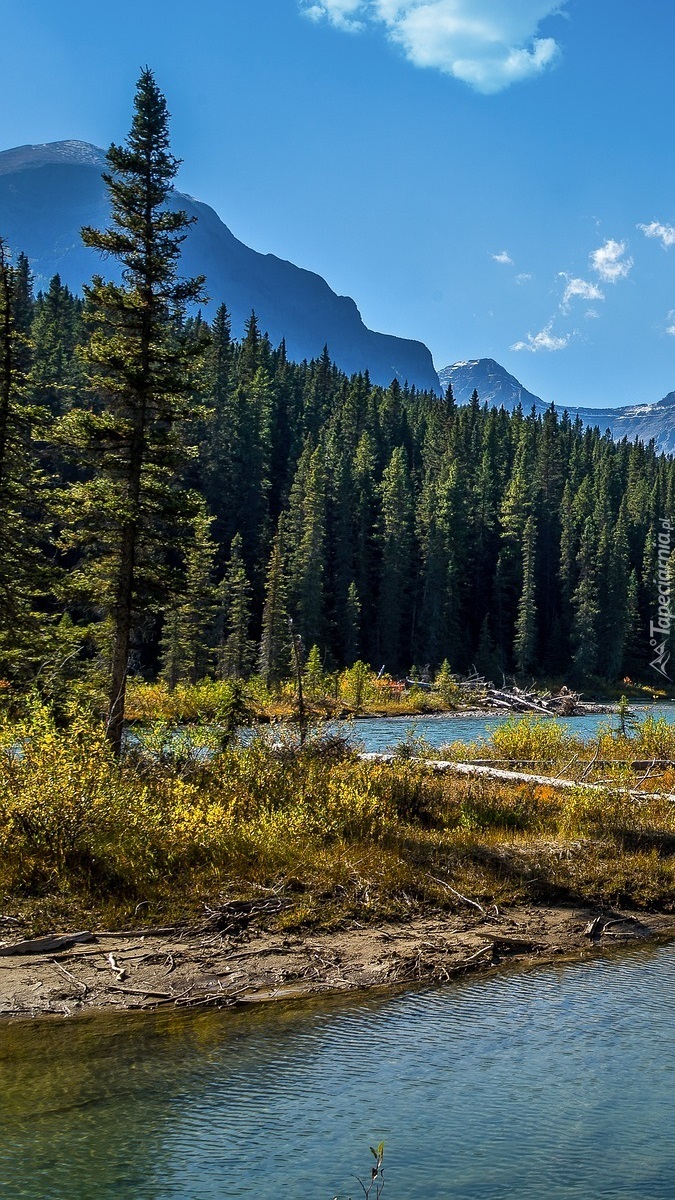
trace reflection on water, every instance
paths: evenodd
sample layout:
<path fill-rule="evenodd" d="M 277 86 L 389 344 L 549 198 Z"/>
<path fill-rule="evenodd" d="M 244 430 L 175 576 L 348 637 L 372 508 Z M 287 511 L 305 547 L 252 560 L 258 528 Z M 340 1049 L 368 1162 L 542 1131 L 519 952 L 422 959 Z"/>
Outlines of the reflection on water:
<path fill-rule="evenodd" d="M 623 956 L 387 997 L 252 1008 L 236 1012 L 107 1018 L 0 1027 L 0 1197 L 39 1200 L 208 1200 L 218 1197 L 330 1200 L 336 1193 L 357 1195 L 350 1171 L 368 1169 L 368 1144 L 386 1141 L 388 1200 L 455 1200 L 625 1197 L 634 1200 L 670 1200 L 675 1193 L 675 1141 L 670 1114 L 675 1092 L 675 946 L 640 950 Z"/>

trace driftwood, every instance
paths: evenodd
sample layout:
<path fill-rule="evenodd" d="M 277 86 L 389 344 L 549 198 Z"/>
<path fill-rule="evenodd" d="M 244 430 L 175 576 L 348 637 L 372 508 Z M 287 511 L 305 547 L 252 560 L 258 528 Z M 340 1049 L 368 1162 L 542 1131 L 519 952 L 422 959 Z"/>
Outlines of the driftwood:
<path fill-rule="evenodd" d="M 634 771 L 642 771 L 646 773 L 638 784 L 644 780 L 652 769 L 665 770 L 675 767 L 675 760 L 667 759 L 654 759 L 650 760 L 636 759 L 605 759 L 593 758 L 592 765 L 598 769 L 607 769 L 619 766 L 629 768 Z M 548 764 L 553 765 L 557 761 L 553 759 L 497 758 L 483 757 L 461 760 L 467 764 L 479 766 L 484 765 L 492 767 L 502 764 L 517 764 L 521 766 L 535 766 L 539 764 Z M 580 758 L 577 752 L 564 766 L 559 773 L 561 777 Z M 578 766 L 586 766 L 585 761 L 581 760 Z"/>
<path fill-rule="evenodd" d="M 125 968 L 120 966 L 112 953 L 109 953 L 106 957 L 111 969 L 116 976 L 119 982 L 123 982 L 127 976 L 127 972 Z"/>
<path fill-rule="evenodd" d="M 531 695 L 515 688 L 509 691 L 499 690 L 495 688 L 487 687 L 487 698 L 499 707 L 506 707 L 515 711 L 533 712 L 545 716 L 557 715 L 541 701 L 533 699 Z"/>
<path fill-rule="evenodd" d="M 499 689 L 488 683 L 485 687 L 486 698 L 493 706 L 517 712 L 532 712 L 542 716 L 572 716 L 578 711 L 581 695 L 563 688 L 555 695 L 522 689 L 514 685 L 507 689 L 505 685 Z"/>
<path fill-rule="evenodd" d="M 468 905 L 478 910 L 481 914 L 485 915 L 485 909 L 477 902 L 467 897 L 459 892 L 448 883 L 434 876 L 427 874 L 427 878 L 443 887 L 453 895 Z"/>
<path fill-rule="evenodd" d="M 161 999 L 175 999 L 172 993 L 163 991 L 157 991 L 149 987 L 130 988 L 119 985 L 108 984 L 105 989 L 110 992 L 117 992 L 132 995 L 138 995 Z"/>
<path fill-rule="evenodd" d="M 556 777 L 500 769 L 461 762 L 429 759 L 417 759 L 418 763 L 438 773 L 452 773 L 472 777 L 485 777 L 506 782 L 525 783 L 547 786 L 557 790 L 574 789 L 592 790 L 605 793 L 608 791 L 628 795 L 635 799 L 644 800 L 664 799 L 675 803 L 675 795 L 668 793 L 657 793 L 641 791 L 633 788 L 616 787 L 611 784 L 590 783 Z M 363 761 L 393 763 L 402 761 L 396 754 L 370 752 L 358 756 Z"/>
<path fill-rule="evenodd" d="M 529 953 L 542 950 L 546 948 L 545 943 L 531 939 L 521 938 L 501 934 L 496 935 L 491 938 L 492 943 L 495 950 L 502 950 L 511 951 L 515 953 Z M 491 937 L 486 932 L 485 937 Z"/>
<path fill-rule="evenodd" d="M 26 940 L 10 945 L 0 946 L 0 956 L 47 954 L 65 950 L 76 944 L 90 942 L 96 939 L 94 934 L 88 931 L 61 935 L 51 935 L 36 939 Z"/>
<path fill-rule="evenodd" d="M 86 996 L 89 991 L 88 985 L 82 981 L 77 979 L 72 973 L 65 968 L 56 960 L 52 958 L 51 962 L 60 971 L 72 982 L 82 990 L 83 997 Z"/>

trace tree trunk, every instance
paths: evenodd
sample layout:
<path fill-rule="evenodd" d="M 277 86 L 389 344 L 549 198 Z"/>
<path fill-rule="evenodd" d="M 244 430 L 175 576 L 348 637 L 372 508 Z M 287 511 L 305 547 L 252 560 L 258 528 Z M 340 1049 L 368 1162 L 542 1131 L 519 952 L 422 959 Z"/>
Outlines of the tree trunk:
<path fill-rule="evenodd" d="M 126 689 L 131 633 L 136 532 L 135 526 L 127 526 L 123 532 L 114 616 L 114 641 L 112 658 L 106 734 L 116 757 L 120 757 L 122 750 Z"/>

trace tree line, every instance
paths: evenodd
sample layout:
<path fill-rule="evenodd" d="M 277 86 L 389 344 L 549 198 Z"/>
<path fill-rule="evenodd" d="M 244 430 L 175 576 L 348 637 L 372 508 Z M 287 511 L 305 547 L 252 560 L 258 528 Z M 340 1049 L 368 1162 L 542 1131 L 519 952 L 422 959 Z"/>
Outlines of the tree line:
<path fill-rule="evenodd" d="M 110 147 L 106 180 L 112 205 L 108 230 L 83 230 L 85 243 L 117 261 L 123 269 L 119 283 L 96 275 L 79 298 L 56 277 L 35 297 L 28 260 L 0 247 L 0 680 L 18 689 L 59 677 L 107 679 L 110 739 L 119 748 L 127 672 L 160 675 L 171 685 L 206 677 L 243 678 L 258 671 L 270 686 L 290 672 L 291 625 L 307 650 L 316 645 L 325 664 L 341 668 L 361 659 L 396 674 L 443 663 L 499 679 L 501 671 L 586 681 L 646 676 L 650 660 L 649 630 L 658 608 L 659 522 L 675 511 L 675 464 L 650 444 L 619 442 L 552 409 L 543 415 L 490 409 L 475 395 L 466 407 L 395 381 L 386 389 L 372 384 L 366 372 L 348 378 L 332 363 L 327 350 L 314 362 L 290 363 L 283 344 L 273 347 L 252 313 L 242 341 L 234 341 L 225 304 L 208 323 L 199 311 L 209 281 L 180 278 L 180 247 L 190 220 L 166 206 L 178 164 L 169 151 L 167 106 L 150 70 L 138 83 L 132 128 L 126 145 Z"/>

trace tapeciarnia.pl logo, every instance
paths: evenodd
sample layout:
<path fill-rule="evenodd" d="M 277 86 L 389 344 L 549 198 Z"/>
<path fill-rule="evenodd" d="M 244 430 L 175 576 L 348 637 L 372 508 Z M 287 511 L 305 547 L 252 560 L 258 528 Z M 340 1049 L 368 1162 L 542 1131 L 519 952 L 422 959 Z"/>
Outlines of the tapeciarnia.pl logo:
<path fill-rule="evenodd" d="M 671 587 L 669 565 L 671 546 L 672 523 L 669 518 L 659 520 L 660 528 L 658 535 L 658 566 L 656 579 L 658 591 L 658 613 L 656 621 L 650 621 L 650 645 L 655 655 L 649 665 L 665 678 L 671 681 L 666 669 L 671 656 L 668 647 L 673 616 L 670 609 L 671 601 Z"/>

